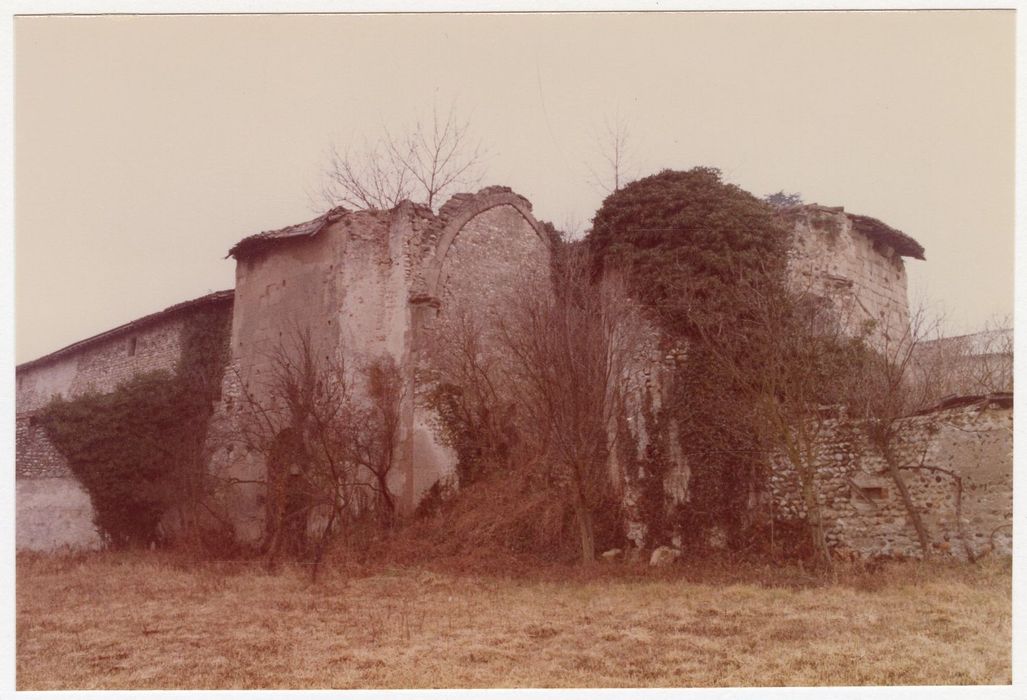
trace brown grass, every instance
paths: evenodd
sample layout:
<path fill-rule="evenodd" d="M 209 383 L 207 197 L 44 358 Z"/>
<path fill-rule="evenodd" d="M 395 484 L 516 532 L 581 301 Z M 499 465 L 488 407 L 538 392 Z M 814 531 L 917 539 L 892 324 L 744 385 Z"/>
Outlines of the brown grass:
<path fill-rule="evenodd" d="M 165 554 L 105 553 L 68 556 L 20 555 L 17 561 L 17 679 L 18 689 L 211 688 L 779 686 L 893 684 L 1005 684 L 1011 681 L 1010 567 L 1008 560 L 989 560 L 977 566 L 894 564 L 873 572 L 848 571 L 829 579 L 816 579 L 797 570 L 711 567 L 709 576 L 692 564 L 656 576 L 643 567 L 604 564 L 588 575 L 567 568 L 518 577 L 448 573 L 421 567 L 356 569 L 328 568 L 316 584 L 297 566 L 269 576 L 255 562 L 230 562 L 188 566 Z"/>

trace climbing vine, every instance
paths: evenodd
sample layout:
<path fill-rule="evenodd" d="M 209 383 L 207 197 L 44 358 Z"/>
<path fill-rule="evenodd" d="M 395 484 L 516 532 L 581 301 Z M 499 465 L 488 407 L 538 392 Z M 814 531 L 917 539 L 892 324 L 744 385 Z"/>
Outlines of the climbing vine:
<path fill-rule="evenodd" d="M 118 548 L 146 544 L 159 539 L 159 524 L 163 515 L 174 507 L 183 512 L 196 505 L 206 491 L 207 483 L 203 451 L 208 423 L 219 391 L 228 349 L 228 314 L 212 310 L 190 317 L 183 330 L 181 354 L 173 372 L 161 371 L 139 374 L 107 394 L 89 393 L 68 401 L 58 396 L 40 413 L 41 423 L 91 497 L 97 529 L 110 546 Z"/>

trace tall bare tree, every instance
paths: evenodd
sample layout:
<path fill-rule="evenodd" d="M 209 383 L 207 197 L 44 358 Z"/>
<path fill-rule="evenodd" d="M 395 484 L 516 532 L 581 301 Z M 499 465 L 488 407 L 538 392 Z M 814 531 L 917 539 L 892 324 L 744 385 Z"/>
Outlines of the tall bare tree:
<path fill-rule="evenodd" d="M 404 134 L 394 133 L 383 126 L 381 134 L 375 140 L 364 140 L 361 147 L 341 150 L 333 146 L 330 151 L 320 190 L 321 205 L 329 206 L 343 205 L 359 209 L 390 209 L 403 200 L 412 198 L 433 208 L 448 194 L 458 188 L 475 186 L 481 179 L 485 150 L 473 136 L 470 121 L 459 117 L 452 104 L 443 114 L 434 106 L 430 119 L 418 121 Z"/>
<path fill-rule="evenodd" d="M 565 258 L 557 268 L 555 294 L 523 294 L 502 325 L 502 341 L 512 357 L 516 391 L 550 463 L 576 516 L 583 563 L 591 563 L 595 557 L 595 512 L 612 486 L 607 465 L 618 417 L 625 411 L 625 379 L 640 336 L 637 318 L 623 285 L 612 277 L 592 285 L 584 255 Z"/>
<path fill-rule="evenodd" d="M 618 191 L 631 176 L 634 166 L 631 135 L 627 121 L 618 112 L 615 116 L 605 115 L 602 128 L 597 135 L 595 141 L 595 158 L 591 161 L 586 161 L 590 184 L 605 194 L 609 194 Z"/>

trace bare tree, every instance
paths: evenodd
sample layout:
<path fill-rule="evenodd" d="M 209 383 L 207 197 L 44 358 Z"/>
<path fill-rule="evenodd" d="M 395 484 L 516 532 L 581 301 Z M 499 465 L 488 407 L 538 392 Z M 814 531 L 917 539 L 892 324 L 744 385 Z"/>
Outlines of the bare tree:
<path fill-rule="evenodd" d="M 507 467 L 520 432 L 516 425 L 518 410 L 510 388 L 509 363 L 495 337 L 495 330 L 488 321 L 490 315 L 458 306 L 440 320 L 435 339 L 430 346 L 430 359 L 434 374 L 428 401 L 440 416 L 443 437 L 458 455 L 457 473 L 460 484 L 466 486 L 490 469 Z"/>
<path fill-rule="evenodd" d="M 910 373 L 925 403 L 936 403 L 947 396 L 984 394 L 1013 391 L 1013 338 L 1011 318 L 991 319 L 980 331 L 960 336 L 941 337 L 941 332 L 936 332 L 919 340 L 911 360 Z"/>
<path fill-rule="evenodd" d="M 762 278 L 744 276 L 728 293 L 738 296 L 734 303 L 745 312 L 737 318 L 714 325 L 698 324 L 695 341 L 740 398 L 753 407 L 754 427 L 760 434 L 760 442 L 779 455 L 796 473 L 811 544 L 818 560 L 829 567 L 831 563 L 821 511 L 818 474 L 821 444 L 852 382 L 848 376 L 865 349 L 861 338 L 850 336 L 846 325 L 829 301 L 808 293 L 796 293 Z"/>
<path fill-rule="evenodd" d="M 388 358 L 377 358 L 351 377 L 342 362 L 320 352 L 308 332 L 299 331 L 269 354 L 267 378 L 244 393 L 235 438 L 262 457 L 266 470 L 266 503 L 265 536 L 261 547 L 271 565 L 283 554 L 310 558 L 314 577 L 327 547 L 344 526 L 371 517 L 387 527 L 394 521 L 395 499 L 388 484 L 399 427 L 399 406 L 402 399 L 402 385 L 395 363 Z M 355 387 L 356 379 L 364 379 L 366 392 Z"/>
<path fill-rule="evenodd" d="M 502 324 L 502 341 L 513 359 L 514 388 L 534 430 L 574 512 L 578 527 L 582 562 L 591 563 L 595 556 L 594 514 L 612 485 L 607 466 L 617 419 L 624 412 L 625 379 L 639 336 L 634 312 L 623 285 L 611 277 L 595 285 L 591 283 L 585 256 L 573 256 L 557 266 L 555 294 L 523 294 Z"/>
<path fill-rule="evenodd" d="M 429 121 L 420 120 L 405 134 L 394 134 L 383 126 L 381 135 L 374 141 L 364 141 L 360 149 L 348 148 L 340 152 L 335 146 L 330 151 L 320 193 L 321 204 L 328 206 L 344 205 L 359 209 L 390 209 L 405 199 L 414 198 L 434 208 L 443 197 L 460 187 L 470 187 L 480 182 L 485 151 L 473 137 L 469 120 L 458 118 L 452 105 L 443 115 L 434 107 Z"/>
<path fill-rule="evenodd" d="M 634 166 L 632 154 L 632 141 L 627 121 L 619 113 L 612 117 L 608 115 L 604 118 L 603 128 L 596 138 L 596 162 L 585 162 L 589 173 L 589 183 L 605 194 L 617 192 L 630 176 L 631 170 Z"/>
<path fill-rule="evenodd" d="M 903 419 L 936 406 L 940 400 L 948 396 L 986 394 L 1012 390 L 1012 335 L 1000 322 L 979 333 L 951 338 L 939 338 L 942 320 L 929 318 L 925 307 L 912 313 L 909 325 L 898 339 L 890 340 L 886 337 L 864 356 L 858 371 L 849 375 L 856 380 L 850 395 L 850 414 L 859 419 L 872 445 L 882 456 L 888 473 L 896 484 L 908 516 L 916 531 L 923 556 L 930 557 L 932 541 L 903 477 L 903 472 L 927 472 L 946 475 L 953 483 L 955 508 L 955 524 L 968 559 L 973 561 L 976 557 L 964 532 L 961 511 L 963 485 L 961 476 L 954 471 L 926 462 L 926 453 L 916 455 L 902 449 Z"/>
<path fill-rule="evenodd" d="M 925 309 L 918 309 L 911 315 L 909 324 L 901 330 L 897 339 L 883 333 L 874 337 L 878 340 L 857 357 L 857 361 L 846 375 L 850 382 L 845 398 L 851 417 L 859 420 L 873 448 L 877 450 L 883 459 L 888 473 L 895 484 L 917 536 L 924 558 L 931 555 L 929 535 L 903 476 L 902 471 L 910 466 L 903 464 L 899 449 L 902 419 L 930 404 L 931 393 L 928 384 L 915 382 L 912 376 L 917 349 L 926 337 L 930 337 L 938 326 L 938 322 L 929 319 Z"/>

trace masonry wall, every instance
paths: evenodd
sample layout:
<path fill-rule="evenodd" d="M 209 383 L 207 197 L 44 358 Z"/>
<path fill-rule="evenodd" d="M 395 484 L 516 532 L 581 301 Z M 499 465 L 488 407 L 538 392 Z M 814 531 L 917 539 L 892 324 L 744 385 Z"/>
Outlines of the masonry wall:
<path fill-rule="evenodd" d="M 35 416 L 56 396 L 72 399 L 89 392 L 107 393 L 137 374 L 155 371 L 173 371 L 181 353 L 182 332 L 190 312 L 186 309 L 85 343 L 81 347 L 56 353 L 54 357 L 22 365 L 16 372 L 15 468 L 16 482 L 16 547 L 20 549 L 93 548 L 101 544 L 92 522 L 93 512 L 88 496 L 71 472 L 66 460 L 49 439 Z M 231 306 L 227 304 L 224 311 L 229 314 Z"/>
<path fill-rule="evenodd" d="M 118 385 L 140 373 L 161 370 L 172 371 L 181 351 L 181 338 L 185 318 L 177 314 L 173 319 L 157 320 L 143 328 L 131 329 L 108 338 L 101 339 L 71 353 L 17 370 L 16 413 L 22 415 L 34 412 L 58 395 L 68 399 L 90 392 L 106 393 L 115 389 Z"/>
<path fill-rule="evenodd" d="M 902 419 L 897 447 L 898 463 L 904 467 L 938 467 L 962 477 L 961 513 L 963 537 L 957 516 L 957 485 L 951 474 L 929 469 L 902 469 L 902 474 L 929 533 L 931 546 L 937 552 L 965 559 L 967 545 L 976 556 L 993 550 L 1005 555 L 1011 553 L 1012 481 L 1012 398 L 1002 401 L 985 401 Z M 820 437 L 816 481 L 828 545 L 834 548 L 850 549 L 865 556 L 878 555 L 920 556 L 919 541 L 893 480 L 887 473 L 883 456 L 869 444 L 860 424 L 832 419 L 826 423 Z M 797 472 L 782 460 L 772 474 L 773 515 L 777 519 L 799 521 L 805 517 Z"/>
<path fill-rule="evenodd" d="M 477 215 L 467 222 L 445 252 L 435 293 L 437 307 L 424 317 L 418 330 L 419 340 L 416 360 L 418 381 L 414 425 L 414 501 L 437 481 L 455 478 L 457 455 L 448 444 L 427 398 L 436 370 L 446 376 L 452 362 L 461 362 L 468 339 L 473 338 L 480 366 L 490 372 L 492 382 L 502 382 L 503 371 L 499 368 L 510 360 L 501 338 L 500 326 L 523 297 L 551 295 L 549 244 L 518 210 L 510 206 L 497 206 Z M 512 424 L 518 419 L 514 416 L 506 416 Z M 496 412 L 503 412 L 506 407 L 498 406 Z M 504 394 L 500 385 L 496 392 Z"/>
<path fill-rule="evenodd" d="M 902 257 L 886 245 L 876 244 L 868 237 L 854 230 L 851 219 L 841 209 L 810 205 L 795 209 L 790 215 L 794 223 L 793 246 L 789 259 L 790 280 L 795 288 L 833 299 L 843 318 L 856 330 L 866 321 L 876 322 L 876 331 L 894 342 L 902 338 L 909 321 L 906 271 Z"/>
<path fill-rule="evenodd" d="M 215 446 L 214 470 L 221 476 L 256 483 L 241 484 L 232 490 L 228 506 L 239 534 L 246 539 L 259 539 L 265 516 L 265 489 L 262 483 L 267 471 L 261 457 L 233 438 L 233 420 L 245 420 L 240 402 L 245 391 L 260 405 L 271 406 L 277 398 L 270 386 L 276 354 L 296 352 L 300 339 L 307 338 L 316 355 L 344 367 L 359 392 L 362 368 L 377 357 L 388 354 L 401 364 L 408 330 L 406 302 L 406 266 L 403 261 L 406 229 L 399 225 L 400 210 L 347 212 L 316 235 L 287 241 L 243 257 L 237 262 L 236 303 L 231 336 L 231 361 L 223 381 L 222 402 L 214 421 L 224 442 Z"/>

